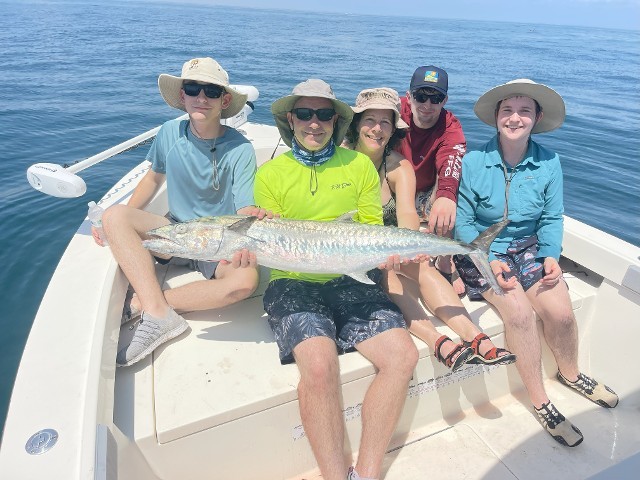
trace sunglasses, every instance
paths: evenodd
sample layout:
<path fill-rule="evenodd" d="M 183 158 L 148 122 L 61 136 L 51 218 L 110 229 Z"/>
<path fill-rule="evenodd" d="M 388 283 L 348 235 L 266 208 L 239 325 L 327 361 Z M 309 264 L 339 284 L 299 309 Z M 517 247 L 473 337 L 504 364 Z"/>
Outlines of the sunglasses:
<path fill-rule="evenodd" d="M 428 100 L 434 105 L 439 104 L 443 102 L 446 96 L 441 93 L 433 94 L 429 94 L 419 91 L 413 92 L 413 98 L 419 103 L 424 103 Z"/>
<path fill-rule="evenodd" d="M 310 108 L 296 108 L 291 111 L 293 112 L 299 120 L 304 121 L 308 121 L 312 119 L 315 114 L 319 121 L 326 122 L 332 119 L 336 113 L 335 109 L 331 108 L 323 108 L 315 110 Z"/>
<path fill-rule="evenodd" d="M 204 85 L 195 83 L 184 83 L 182 87 L 186 95 L 193 97 L 198 96 L 203 89 L 205 96 L 209 98 L 214 99 L 220 98 L 223 93 L 225 92 L 224 88 L 218 85 L 208 84 Z"/>

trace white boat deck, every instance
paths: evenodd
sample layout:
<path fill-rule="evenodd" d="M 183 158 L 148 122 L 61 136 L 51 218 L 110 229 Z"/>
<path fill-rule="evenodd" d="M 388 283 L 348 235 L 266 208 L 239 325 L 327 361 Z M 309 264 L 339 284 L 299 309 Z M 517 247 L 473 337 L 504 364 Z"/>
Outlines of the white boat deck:
<path fill-rule="evenodd" d="M 251 463 L 242 465 L 242 479 L 321 478 L 305 465 L 315 465 L 298 414 L 297 395 L 298 372 L 295 365 L 280 365 L 277 348 L 262 307 L 262 294 L 268 277 L 263 270 L 261 286 L 252 298 L 221 310 L 185 314 L 191 329 L 135 366 L 117 370 L 114 423 L 135 442 L 159 478 L 201 479 L 203 472 L 216 472 L 215 478 L 236 478 L 238 451 L 250 452 Z M 598 471 L 635 452 L 640 440 L 640 429 L 624 427 L 637 420 L 640 401 L 637 391 L 614 410 L 604 410 L 553 380 L 556 368 L 547 350 L 545 354 L 545 373 L 550 396 L 563 413 L 582 429 L 587 441 L 578 449 L 571 449 L 571 455 L 554 455 L 561 447 L 542 429 L 527 402 L 515 367 L 494 367 L 468 366 L 454 374 L 438 362 L 423 342 L 415 339 L 421 358 L 410 386 L 405 408 L 385 463 L 386 479 L 423 478 L 424 473 L 436 470 L 442 478 L 483 478 L 490 473 L 498 478 L 539 478 L 550 469 L 547 460 L 566 478 L 585 478 L 588 472 Z M 340 356 L 344 409 L 347 428 L 347 451 L 358 453 L 362 393 L 375 374 L 373 366 L 357 352 Z M 566 274 L 574 309 L 583 329 L 588 326 L 591 308 L 602 277 L 578 272 Z M 463 300 L 473 319 L 499 345 L 504 344 L 503 325 L 495 311 L 484 302 L 472 302 Z M 159 276 L 167 286 L 176 286 L 199 276 L 175 267 L 160 267 Z M 456 339 L 456 335 L 435 318 L 438 329 Z M 124 325 L 120 341 L 125 343 L 132 332 Z M 581 357 L 588 362 L 593 351 L 586 351 Z M 564 264 L 565 271 L 571 271 L 571 265 Z M 588 466 L 580 469 L 586 457 Z M 295 473 L 309 470 L 305 476 Z M 282 459 L 274 466 L 273 458 Z"/>

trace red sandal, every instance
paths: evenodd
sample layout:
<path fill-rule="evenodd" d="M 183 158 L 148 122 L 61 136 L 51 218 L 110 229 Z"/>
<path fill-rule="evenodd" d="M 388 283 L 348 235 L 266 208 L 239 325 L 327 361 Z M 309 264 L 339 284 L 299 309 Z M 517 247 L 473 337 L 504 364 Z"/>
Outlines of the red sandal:
<path fill-rule="evenodd" d="M 454 372 L 460 369 L 464 364 L 468 363 L 468 360 L 474 356 L 474 351 L 471 347 L 461 344 L 456 344 L 447 335 L 443 335 L 436 341 L 435 348 L 435 354 L 437 359 L 442 363 L 448 367 Z M 449 340 L 457 346 L 445 357 L 442 356 L 441 349 L 442 345 Z"/>
<path fill-rule="evenodd" d="M 498 365 L 505 365 L 513 363 L 516 361 L 516 355 L 503 348 L 495 347 L 495 346 L 484 354 L 485 355 L 480 354 L 480 345 L 483 341 L 491 339 L 486 334 L 480 333 L 470 342 L 464 342 L 464 344 L 472 349 L 474 353 L 468 363 L 471 364 Z M 504 356 L 500 354 L 505 353 Z"/>

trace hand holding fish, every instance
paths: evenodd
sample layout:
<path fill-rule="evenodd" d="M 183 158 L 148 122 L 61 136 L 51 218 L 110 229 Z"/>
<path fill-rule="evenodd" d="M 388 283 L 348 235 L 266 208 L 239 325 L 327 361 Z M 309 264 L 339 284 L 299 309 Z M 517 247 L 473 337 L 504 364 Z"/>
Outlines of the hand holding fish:
<path fill-rule="evenodd" d="M 415 257 L 411 259 L 407 258 L 401 258 L 398 254 L 389 256 L 386 263 L 381 264 L 377 267 L 382 270 L 393 271 L 399 272 L 403 264 L 414 263 L 421 263 L 429 260 L 431 256 L 424 254 L 420 254 Z"/>
<path fill-rule="evenodd" d="M 511 271 L 509 266 L 506 263 L 499 260 L 494 260 L 490 262 L 491 269 L 497 280 L 499 286 L 504 290 L 510 290 L 516 287 L 517 282 L 517 278 L 513 276 L 507 279 L 505 278 L 504 273 L 508 273 Z"/>
<path fill-rule="evenodd" d="M 220 260 L 220 263 L 224 265 L 230 265 L 234 268 L 244 268 L 248 267 L 255 268 L 257 267 L 257 259 L 255 253 L 250 251 L 245 248 L 234 253 L 231 260 Z"/>
<path fill-rule="evenodd" d="M 240 215 L 245 215 L 254 216 L 261 220 L 265 218 L 271 219 L 274 218 L 279 218 L 280 216 L 279 214 L 275 214 L 271 211 L 266 210 L 266 209 L 254 206 L 249 206 L 239 209 L 237 213 Z"/>

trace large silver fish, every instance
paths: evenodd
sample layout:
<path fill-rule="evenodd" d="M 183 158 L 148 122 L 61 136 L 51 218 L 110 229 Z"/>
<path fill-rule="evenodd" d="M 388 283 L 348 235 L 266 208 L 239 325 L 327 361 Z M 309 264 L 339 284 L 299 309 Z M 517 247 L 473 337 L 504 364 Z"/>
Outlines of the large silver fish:
<path fill-rule="evenodd" d="M 243 248 L 255 252 L 258 264 L 272 268 L 307 273 L 329 273 L 344 274 L 364 283 L 372 283 L 365 272 L 386 262 L 390 255 L 398 254 L 402 258 L 414 258 L 421 253 L 432 256 L 458 254 L 468 255 L 497 294 L 503 294 L 488 263 L 487 254 L 490 245 L 508 221 L 498 223 L 489 228 L 470 244 L 434 235 L 397 227 L 363 224 L 352 221 L 350 212 L 331 222 L 274 218 L 260 220 L 252 216 L 235 215 L 203 218 L 164 226 L 147 233 L 155 238 L 143 241 L 143 246 L 152 251 L 168 255 L 201 260 L 230 260 L 234 253 Z"/>

